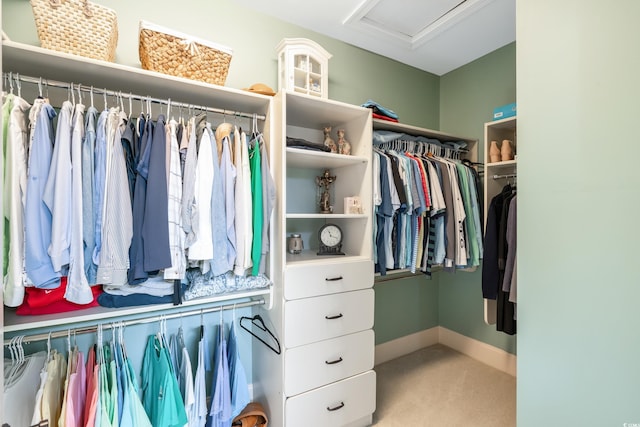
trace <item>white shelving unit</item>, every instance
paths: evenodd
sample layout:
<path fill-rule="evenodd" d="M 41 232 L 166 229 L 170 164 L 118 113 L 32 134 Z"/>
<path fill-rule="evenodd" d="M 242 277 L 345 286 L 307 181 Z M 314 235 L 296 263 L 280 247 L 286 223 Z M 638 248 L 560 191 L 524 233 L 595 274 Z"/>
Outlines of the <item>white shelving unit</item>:
<path fill-rule="evenodd" d="M 200 106 L 257 114 L 265 117 L 263 132 L 267 145 L 270 141 L 272 97 L 162 74 L 145 70 L 53 51 L 9 41 L 2 41 L 2 71 L 64 82 L 72 82 L 94 87 L 164 99 Z M 74 324 L 116 319 L 125 316 L 144 316 L 155 315 L 182 307 L 210 307 L 229 301 L 264 298 L 268 306 L 273 289 L 269 288 L 213 296 L 208 298 L 189 301 L 180 306 L 168 304 L 115 309 L 96 307 L 78 311 L 44 316 L 18 316 L 10 309 L 4 308 L 3 332 L 17 333 L 39 328 L 65 329 Z M 49 96 L 53 105 L 61 105 L 61 95 L 66 99 L 66 92 L 49 88 Z M 96 106 L 102 106 L 102 97 L 95 97 Z M 27 86 L 23 84 L 22 92 L 27 93 Z M 211 113 L 212 121 L 217 116 Z M 114 105 L 111 97 L 109 103 Z M 134 104 L 135 109 L 140 104 Z"/>
<path fill-rule="evenodd" d="M 484 161 L 485 165 L 484 186 L 484 223 L 486 227 L 488 207 L 493 197 L 501 192 L 508 180 L 514 181 L 517 168 L 517 159 L 497 162 L 490 162 L 489 151 L 491 141 L 496 141 L 500 145 L 504 139 L 512 142 L 513 151 L 517 156 L 517 118 L 516 116 L 485 123 L 484 128 Z M 484 299 L 484 317 L 485 323 L 492 325 L 496 323 L 496 300 Z"/>
<path fill-rule="evenodd" d="M 281 356 L 262 348 L 254 359 L 254 372 L 257 376 L 254 386 L 257 397 L 268 404 L 272 423 L 277 426 L 292 427 L 310 424 L 332 426 L 370 426 L 375 406 L 375 391 L 373 313 L 374 305 L 372 247 L 371 113 L 368 109 L 289 91 L 282 91 L 276 97 L 274 110 L 278 115 L 272 143 L 275 168 L 274 176 L 280 191 L 276 208 L 274 266 L 276 284 L 272 310 L 266 314 L 280 335 L 283 349 Z M 344 128 L 346 139 L 352 144 L 352 156 L 285 147 L 286 136 L 299 138 L 318 143 L 323 143 L 323 127 L 331 125 L 334 131 Z M 343 256 L 318 256 L 318 229 L 327 222 L 338 224 L 344 232 Z M 320 176 L 326 168 L 337 177 L 332 199 L 333 214 L 318 214 L 316 175 Z M 363 214 L 344 214 L 342 199 L 349 196 L 361 196 Z M 286 253 L 286 238 L 292 233 L 301 233 L 305 250 L 300 254 Z"/>

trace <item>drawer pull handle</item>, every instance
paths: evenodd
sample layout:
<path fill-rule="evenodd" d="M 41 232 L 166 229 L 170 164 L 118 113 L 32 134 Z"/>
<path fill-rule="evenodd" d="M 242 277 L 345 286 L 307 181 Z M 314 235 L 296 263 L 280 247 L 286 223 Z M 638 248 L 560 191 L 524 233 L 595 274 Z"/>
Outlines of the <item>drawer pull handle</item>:
<path fill-rule="evenodd" d="M 342 275 L 337 277 L 329 278 L 325 278 L 325 281 L 338 281 L 343 279 Z"/>
<path fill-rule="evenodd" d="M 327 410 L 330 411 L 335 411 L 340 409 L 344 407 L 345 406 L 344 402 L 340 402 L 340 404 L 334 407 L 327 407 Z"/>
<path fill-rule="evenodd" d="M 330 320 L 338 319 L 344 316 L 343 315 L 341 312 L 340 314 L 332 316 L 325 316 L 325 319 Z"/>
<path fill-rule="evenodd" d="M 331 365 L 339 363 L 343 361 L 342 357 L 339 357 L 338 359 L 331 361 L 326 361 L 324 362 L 328 365 Z"/>

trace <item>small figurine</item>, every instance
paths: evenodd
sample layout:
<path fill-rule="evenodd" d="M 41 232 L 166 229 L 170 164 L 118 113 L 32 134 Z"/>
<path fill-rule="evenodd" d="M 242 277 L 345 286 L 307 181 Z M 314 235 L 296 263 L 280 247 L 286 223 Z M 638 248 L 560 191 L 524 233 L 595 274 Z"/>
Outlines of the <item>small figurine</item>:
<path fill-rule="evenodd" d="M 344 129 L 338 129 L 337 132 L 338 140 L 337 145 L 339 154 L 350 155 L 351 153 L 351 145 L 344 137 L 345 132 Z"/>
<path fill-rule="evenodd" d="M 327 214 L 332 212 L 332 207 L 330 201 L 330 185 L 335 182 L 337 176 L 331 176 L 330 172 L 327 168 L 321 176 L 316 176 L 316 182 L 321 191 L 319 203 L 319 207 L 320 213 Z"/>
<path fill-rule="evenodd" d="M 324 129 L 324 145 L 330 148 L 331 152 L 333 153 L 337 153 L 338 149 L 336 144 L 330 135 L 332 130 L 331 126 L 326 126 Z"/>

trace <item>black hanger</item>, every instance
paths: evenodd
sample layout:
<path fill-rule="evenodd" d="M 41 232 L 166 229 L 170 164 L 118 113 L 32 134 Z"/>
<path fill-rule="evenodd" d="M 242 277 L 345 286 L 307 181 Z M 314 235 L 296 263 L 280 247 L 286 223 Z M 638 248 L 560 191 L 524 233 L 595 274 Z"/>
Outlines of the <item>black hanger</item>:
<path fill-rule="evenodd" d="M 277 354 L 281 354 L 281 349 L 279 341 L 273 333 L 266 326 L 261 316 L 259 314 L 252 317 L 247 317 L 243 316 L 240 320 L 240 326 L 249 333 L 257 339 L 268 347 Z M 261 330 L 268 333 L 275 342 L 277 349 L 257 335 L 250 329 L 243 324 L 243 320 L 250 320 L 251 324 L 255 326 Z"/>

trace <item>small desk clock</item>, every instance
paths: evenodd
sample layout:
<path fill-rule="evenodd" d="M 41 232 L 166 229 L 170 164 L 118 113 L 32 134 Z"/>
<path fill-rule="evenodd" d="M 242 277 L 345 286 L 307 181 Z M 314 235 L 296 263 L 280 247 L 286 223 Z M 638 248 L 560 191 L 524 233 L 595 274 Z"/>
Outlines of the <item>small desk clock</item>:
<path fill-rule="evenodd" d="M 337 224 L 327 223 L 320 228 L 318 232 L 318 236 L 320 244 L 317 255 L 345 255 L 341 250 L 342 246 L 343 236 L 341 228 Z"/>

